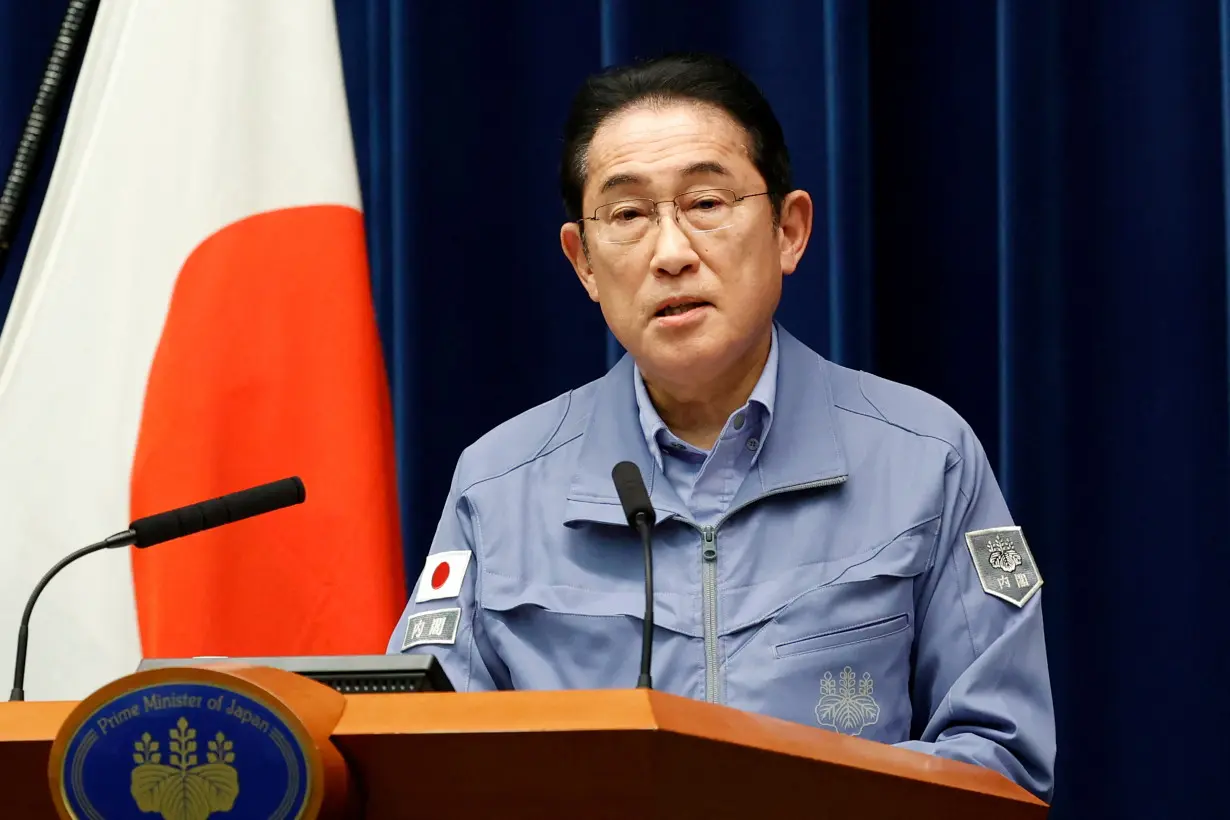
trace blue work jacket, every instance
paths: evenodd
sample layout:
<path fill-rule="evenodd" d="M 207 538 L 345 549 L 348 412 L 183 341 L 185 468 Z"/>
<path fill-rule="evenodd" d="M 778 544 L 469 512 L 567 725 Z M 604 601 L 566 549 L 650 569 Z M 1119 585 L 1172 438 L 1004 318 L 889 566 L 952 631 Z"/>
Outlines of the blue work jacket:
<path fill-rule="evenodd" d="M 640 466 L 655 511 L 653 676 L 655 689 L 990 767 L 1046 800 L 1051 798 L 1056 741 L 1041 605 L 1041 579 L 1020 529 L 1015 526 L 978 439 L 957 412 L 924 392 L 828 362 L 778 326 L 780 348 L 772 434 L 726 512 L 713 526 L 696 525 L 651 455 L 638 419 L 631 358 L 626 357 L 601 378 L 508 420 L 466 449 L 460 457 L 426 564 L 387 650 L 436 654 L 457 690 L 631 688 L 637 682 L 644 608 L 644 565 L 640 539 L 627 523 L 611 479 L 612 466 L 626 459 Z"/>

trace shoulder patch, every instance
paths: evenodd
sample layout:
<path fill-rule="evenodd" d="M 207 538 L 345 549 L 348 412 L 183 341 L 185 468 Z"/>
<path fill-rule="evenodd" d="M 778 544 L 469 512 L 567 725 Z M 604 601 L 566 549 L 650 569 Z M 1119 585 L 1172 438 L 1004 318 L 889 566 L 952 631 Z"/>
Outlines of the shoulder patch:
<path fill-rule="evenodd" d="M 402 646 L 403 651 L 414 646 L 426 644 L 451 645 L 455 643 L 462 610 L 458 607 L 419 612 L 407 618 L 406 631 Z"/>
<path fill-rule="evenodd" d="M 988 594 L 1021 607 L 1041 588 L 1043 581 L 1020 527 L 1010 526 L 966 532 L 966 541 L 983 590 Z"/>
<path fill-rule="evenodd" d="M 462 585 L 472 553 L 467 550 L 439 552 L 428 556 L 417 584 L 417 593 L 415 597 L 415 603 L 452 598 L 456 598 L 461 592 Z"/>

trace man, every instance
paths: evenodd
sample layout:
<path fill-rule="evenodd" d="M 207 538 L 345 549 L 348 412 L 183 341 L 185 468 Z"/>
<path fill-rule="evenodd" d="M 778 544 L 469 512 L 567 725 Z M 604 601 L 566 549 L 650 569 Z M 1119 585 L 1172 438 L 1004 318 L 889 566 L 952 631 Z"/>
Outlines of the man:
<path fill-rule="evenodd" d="M 644 600 L 642 547 L 621 509 L 610 473 L 624 459 L 638 464 L 656 510 L 654 688 L 991 767 L 1049 801 L 1052 789 L 1055 736 L 1037 569 L 974 434 L 952 409 L 916 390 L 827 362 L 773 322 L 784 275 L 794 272 L 810 236 L 813 208 L 809 194 L 792 188 L 784 136 L 769 106 L 749 80 L 721 59 L 674 56 L 590 78 L 578 95 L 566 126 L 561 188 L 570 221 L 561 228 L 562 249 L 628 355 L 603 377 L 522 414 L 485 435 L 461 455 L 427 563 L 388 650 L 435 653 L 458 690 L 628 688 L 637 681 Z"/>

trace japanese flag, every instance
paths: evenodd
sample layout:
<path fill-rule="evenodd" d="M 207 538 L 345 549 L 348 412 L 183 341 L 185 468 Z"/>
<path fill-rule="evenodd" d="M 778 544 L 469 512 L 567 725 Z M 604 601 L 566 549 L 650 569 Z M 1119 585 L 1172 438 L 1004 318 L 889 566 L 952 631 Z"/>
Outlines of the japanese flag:
<path fill-rule="evenodd" d="M 471 555 L 469 550 L 439 552 L 428 556 L 417 586 L 416 603 L 457 597 L 460 593 Z"/>
<path fill-rule="evenodd" d="M 31 700 L 77 700 L 136 668 L 141 658 L 362 654 L 382 651 L 406 599 L 387 378 L 371 296 L 360 191 L 332 0 L 107 0 L 99 8 L 70 105 L 62 142 L 0 343 L 0 659 L 11 660 L 23 603 L 43 573 L 69 552 L 124 528 L 135 519 L 290 475 L 302 476 L 308 491 L 306 504 L 203 532 L 159 549 L 109 549 L 65 568 L 34 610 L 26 687 Z"/>

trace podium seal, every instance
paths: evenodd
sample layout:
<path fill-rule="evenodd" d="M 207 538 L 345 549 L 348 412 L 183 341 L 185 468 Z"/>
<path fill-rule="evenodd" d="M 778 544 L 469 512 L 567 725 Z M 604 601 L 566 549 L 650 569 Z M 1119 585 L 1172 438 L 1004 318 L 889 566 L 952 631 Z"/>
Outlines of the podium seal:
<path fill-rule="evenodd" d="M 234 817 L 289 820 L 314 816 L 312 788 L 316 749 L 298 719 L 274 699 L 232 677 L 197 669 L 176 679 L 163 670 L 153 677 L 142 672 L 108 685 L 81 703 L 67 719 L 53 747 L 49 770 L 53 797 L 62 816 L 76 820 L 158 817 L 168 820 L 221 820 Z"/>

